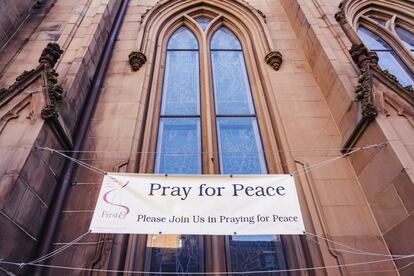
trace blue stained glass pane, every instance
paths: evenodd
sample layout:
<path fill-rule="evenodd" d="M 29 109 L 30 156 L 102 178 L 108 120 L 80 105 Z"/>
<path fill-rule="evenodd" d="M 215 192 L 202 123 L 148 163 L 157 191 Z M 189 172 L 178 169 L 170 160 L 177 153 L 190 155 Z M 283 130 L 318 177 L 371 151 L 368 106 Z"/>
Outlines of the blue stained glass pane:
<path fill-rule="evenodd" d="M 195 20 L 201 27 L 204 31 L 208 25 L 212 20 L 208 17 L 202 16 L 198 17 Z"/>
<path fill-rule="evenodd" d="M 201 149 L 200 126 L 200 122 L 199 118 L 161 118 L 160 121 L 156 159 L 155 172 L 160 173 L 189 174 L 197 174 L 201 173 Z"/>
<path fill-rule="evenodd" d="M 236 235 L 231 237 L 233 241 L 246 242 L 263 241 L 270 242 L 274 242 L 280 239 L 279 236 L 273 235 Z"/>
<path fill-rule="evenodd" d="M 214 34 L 211 41 L 211 49 L 215 50 L 224 49 L 228 49 L 241 50 L 242 48 L 240 43 L 237 37 L 228 28 L 224 27 L 220 27 Z"/>
<path fill-rule="evenodd" d="M 357 31 L 358 31 L 359 36 L 369 49 L 374 51 L 377 50 L 392 50 L 392 49 L 388 43 L 386 42 L 376 34 L 364 27 L 359 27 Z"/>
<path fill-rule="evenodd" d="M 285 262 L 283 256 L 283 246 L 279 237 L 280 236 L 272 236 L 264 235 L 262 236 L 231 236 L 230 245 L 231 271 L 235 272 L 258 271 L 269 271 L 281 269 L 285 269 Z M 270 275 L 279 275 L 279 273 L 265 273 L 261 274 L 254 274 L 259 276 Z"/>
<path fill-rule="evenodd" d="M 218 138 L 219 142 L 220 160 L 221 172 L 225 174 L 261 174 L 267 172 L 259 131 L 256 118 L 246 117 L 236 118 L 217 118 Z"/>
<path fill-rule="evenodd" d="M 191 49 L 195 50 L 199 49 L 197 40 L 193 33 L 186 27 L 180 27 L 171 37 L 168 43 L 168 49 Z"/>
<path fill-rule="evenodd" d="M 405 44 L 410 50 L 414 50 L 414 34 L 403 28 L 399 26 L 397 26 L 395 30 L 399 37 Z"/>
<path fill-rule="evenodd" d="M 386 69 L 387 70 L 398 78 L 398 79 L 403 86 L 413 85 L 414 87 L 414 79 L 412 74 L 409 70 L 397 55 L 393 52 L 377 52 L 379 59 L 379 65 L 382 69 Z"/>
<path fill-rule="evenodd" d="M 248 78 L 244 61 L 243 53 L 240 51 L 214 51 L 211 53 L 212 59 L 214 92 L 216 113 L 220 115 L 229 114 L 254 114 L 254 110 Z"/>
<path fill-rule="evenodd" d="M 200 113 L 199 86 L 199 58 L 198 51 L 167 51 L 167 55 L 164 82 L 162 103 L 161 110 L 161 115 L 195 115 Z"/>
<path fill-rule="evenodd" d="M 375 17 L 371 17 L 369 18 L 383 26 L 386 26 L 386 22 L 388 21 Z"/>
<path fill-rule="evenodd" d="M 199 244 L 200 236 L 192 235 L 166 235 L 163 237 L 152 235 L 151 239 L 162 239 L 166 240 L 166 247 L 156 247 L 152 249 L 152 253 L 151 272 L 161 272 L 157 275 L 163 275 L 162 272 L 178 272 L 176 275 L 189 275 L 184 273 L 204 271 L 201 264 L 200 248 Z M 178 240 L 178 244 L 175 248 L 171 248 L 171 240 Z"/>

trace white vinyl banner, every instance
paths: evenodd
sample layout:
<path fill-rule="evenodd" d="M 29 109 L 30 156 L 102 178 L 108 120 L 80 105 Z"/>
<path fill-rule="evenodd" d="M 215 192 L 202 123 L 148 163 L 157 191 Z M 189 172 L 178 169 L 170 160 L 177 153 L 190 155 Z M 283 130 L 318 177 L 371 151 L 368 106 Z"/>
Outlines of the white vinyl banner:
<path fill-rule="evenodd" d="M 110 173 L 105 176 L 91 223 L 90 230 L 94 233 L 165 234 L 236 235 L 297 234 L 303 234 L 305 230 L 303 222 L 293 177 L 289 175 L 169 175 Z"/>

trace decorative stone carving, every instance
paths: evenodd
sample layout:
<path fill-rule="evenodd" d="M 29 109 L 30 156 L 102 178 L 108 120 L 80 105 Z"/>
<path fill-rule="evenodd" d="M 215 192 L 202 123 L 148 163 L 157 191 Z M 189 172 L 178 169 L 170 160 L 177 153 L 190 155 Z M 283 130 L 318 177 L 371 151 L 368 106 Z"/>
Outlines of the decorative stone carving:
<path fill-rule="evenodd" d="M 361 75 L 366 69 L 366 64 L 379 70 L 375 70 L 381 73 L 385 79 L 395 84 L 395 86 L 399 88 L 406 93 L 407 93 L 414 98 L 414 89 L 411 85 L 406 87 L 402 86 L 397 77 L 392 74 L 387 70 L 383 70 L 378 67 L 378 57 L 375 52 L 371 52 L 362 44 L 354 44 L 351 48 L 350 53 L 352 57 L 354 62 L 357 64 L 361 71 Z M 349 23 L 346 18 L 345 7 L 348 1 L 349 0 L 343 0 L 339 5 L 339 11 L 335 14 L 335 18 L 343 28 L 345 33 L 350 34 L 344 29 L 344 25 Z"/>
<path fill-rule="evenodd" d="M 145 55 L 142 52 L 134 51 L 129 54 L 129 63 L 131 66 L 133 71 L 138 71 L 146 61 L 147 60 Z"/>
<path fill-rule="evenodd" d="M 256 8 L 257 13 L 262 17 L 265 23 L 267 23 L 266 20 L 266 16 L 261 10 L 257 9 Z"/>
<path fill-rule="evenodd" d="M 40 9 L 43 5 L 44 4 L 43 1 L 39 0 L 37 1 L 36 1 L 33 7 L 35 9 Z"/>
<path fill-rule="evenodd" d="M 6 98 L 9 93 L 10 90 L 6 88 L 0 88 L 0 101 L 1 101 Z"/>
<path fill-rule="evenodd" d="M 367 121 L 371 121 L 375 118 L 377 114 L 377 110 L 374 104 L 373 105 L 372 94 L 372 78 L 369 66 L 362 72 L 362 73 L 359 78 L 358 83 L 359 83 L 357 87 L 355 92 L 357 93 L 356 99 L 361 102 L 362 106 L 362 115 Z"/>
<path fill-rule="evenodd" d="M 39 62 L 43 64 L 47 65 L 50 67 L 54 67 L 54 66 L 60 57 L 63 52 L 63 51 L 57 43 L 48 43 L 47 47 L 43 50 L 39 59 Z"/>
<path fill-rule="evenodd" d="M 146 10 L 143 14 L 142 14 L 140 19 L 140 23 L 144 23 L 143 22 L 146 16 L 150 10 L 149 8 L 147 9 Z"/>
<path fill-rule="evenodd" d="M 16 82 L 19 82 L 23 80 L 27 77 L 36 70 L 34 69 L 27 71 L 26 70 L 14 80 L 16 80 Z"/>
<path fill-rule="evenodd" d="M 410 85 L 403 88 L 407 93 L 410 93 L 410 95 L 414 95 L 414 87 L 413 89 L 412 85 Z"/>
<path fill-rule="evenodd" d="M 265 58 L 265 62 L 271 66 L 275 71 L 278 71 L 283 61 L 283 57 L 281 53 L 278 51 L 272 51 L 268 53 Z"/>
<path fill-rule="evenodd" d="M 337 22 L 341 25 L 345 25 L 347 22 L 347 21 L 344 8 L 345 6 L 345 1 L 342 1 L 339 5 L 339 11 L 335 14 L 335 18 Z"/>
<path fill-rule="evenodd" d="M 27 118 L 32 120 L 37 120 L 40 115 L 54 132 L 57 138 L 65 149 L 71 149 L 73 144 L 71 139 L 71 135 L 63 119 L 60 115 L 60 106 L 62 105 L 65 93 L 62 87 L 57 84 L 58 80 L 58 74 L 53 68 L 63 52 L 57 43 L 49 43 L 43 51 L 39 61 L 40 64 L 33 70 L 25 71 L 17 77 L 15 82 L 9 87 L 0 89 L 0 105 L 5 105 L 12 99 L 17 96 L 20 101 L 24 95 L 23 100 L 18 103 L 12 110 L 0 119 L 0 133 L 10 119 L 14 118 L 22 108 L 31 102 L 33 98 L 46 97 L 46 104 L 39 114 L 38 104 L 35 104 L 36 108 L 30 112 Z M 31 85 L 37 86 L 35 93 L 31 87 L 29 94 L 21 95 Z M 38 95 L 38 90 L 40 84 L 42 86 L 43 96 Z M 36 100 L 38 103 L 43 101 Z"/>
<path fill-rule="evenodd" d="M 414 87 L 413 89 L 412 85 L 404 86 L 399 82 L 398 78 L 387 70 L 383 70 L 379 68 L 379 70 L 386 79 L 394 83 L 397 87 L 401 89 L 406 93 L 411 96 L 414 97 Z"/>
<path fill-rule="evenodd" d="M 358 81 L 358 85 L 355 91 L 357 101 L 360 101 L 362 105 L 362 117 L 368 121 L 372 121 L 377 115 L 377 110 L 373 102 L 372 83 L 372 78 L 371 67 L 377 67 L 378 63 L 378 57 L 375 52 L 371 52 L 362 44 L 357 45 L 353 45 L 351 48 L 350 53 L 354 62 L 357 64 L 360 69 L 361 73 Z"/>
<path fill-rule="evenodd" d="M 263 19 L 264 23 L 266 23 L 266 16 L 261 10 L 257 9 L 256 8 L 252 6 L 250 2 L 245 0 L 241 0 L 250 8 L 251 11 L 256 11 Z"/>
<path fill-rule="evenodd" d="M 1 101 L 13 94 L 13 91 L 17 88 L 23 83 L 27 80 L 28 80 L 34 75 L 35 75 L 37 70 L 35 69 L 34 69 L 27 71 L 25 70 L 22 74 L 17 77 L 16 77 L 15 81 L 12 85 L 7 88 L 1 88 L 0 91 L 0 101 Z"/>
<path fill-rule="evenodd" d="M 349 51 L 354 62 L 360 67 L 363 61 L 367 61 L 366 60 L 369 54 L 367 53 L 369 52 L 367 48 L 362 44 L 357 45 L 355 44 L 354 44 Z"/>
<path fill-rule="evenodd" d="M 59 110 L 61 105 L 63 101 L 64 95 L 65 94 L 63 88 L 57 84 L 57 80 L 58 74 L 54 69 L 48 69 L 47 74 L 46 72 L 47 78 L 47 87 L 48 103 L 45 108 L 41 111 L 41 115 L 43 119 L 58 118 L 59 116 Z"/>

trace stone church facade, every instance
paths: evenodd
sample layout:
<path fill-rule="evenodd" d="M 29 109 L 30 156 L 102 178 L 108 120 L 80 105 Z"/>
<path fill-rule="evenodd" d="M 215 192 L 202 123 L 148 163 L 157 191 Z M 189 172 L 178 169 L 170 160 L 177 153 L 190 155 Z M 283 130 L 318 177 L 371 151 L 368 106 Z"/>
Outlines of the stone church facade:
<path fill-rule="evenodd" d="M 414 2 L 410 0 L 73 0 L 15 1 L 0 0 L 0 275 L 130 275 L 119 271 L 174 273 L 181 275 L 203 272 L 264 272 L 251 275 L 414 275 L 414 260 L 406 255 L 414 254 L 414 240 L 411 234 L 414 227 Z M 307 235 L 293 236 L 250 236 L 135 235 L 87 234 L 104 171 L 136 173 L 189 173 L 208 174 L 289 173 L 294 175 Z"/>

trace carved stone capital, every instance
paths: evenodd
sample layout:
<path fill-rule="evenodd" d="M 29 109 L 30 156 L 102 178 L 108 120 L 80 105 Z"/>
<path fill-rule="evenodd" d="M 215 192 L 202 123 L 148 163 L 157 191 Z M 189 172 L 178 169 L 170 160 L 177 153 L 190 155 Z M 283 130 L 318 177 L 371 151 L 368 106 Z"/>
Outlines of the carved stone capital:
<path fill-rule="evenodd" d="M 272 51 L 268 53 L 265 58 L 265 62 L 271 66 L 275 71 L 278 71 L 283 61 L 283 57 L 281 53 L 278 51 Z"/>
<path fill-rule="evenodd" d="M 143 64 L 145 64 L 147 59 L 146 58 L 145 54 L 141 53 L 143 52 L 134 51 L 129 54 L 129 63 L 131 66 L 133 71 L 137 71 L 141 68 Z"/>
<path fill-rule="evenodd" d="M 60 57 L 63 52 L 63 51 L 57 43 L 48 43 L 48 44 L 44 50 L 43 50 L 39 59 L 39 62 L 43 64 L 45 64 L 53 68 L 56 63 Z"/>
<path fill-rule="evenodd" d="M 345 25 L 347 22 L 346 15 L 345 17 L 345 13 L 342 9 L 341 11 L 337 12 L 334 17 L 335 17 L 336 21 L 341 25 Z"/>
<path fill-rule="evenodd" d="M 347 21 L 345 13 L 345 3 L 343 0 L 339 5 L 339 10 L 334 16 L 337 22 L 342 26 L 346 24 L 347 24 L 348 21 Z"/>
<path fill-rule="evenodd" d="M 363 68 L 365 62 L 369 61 L 370 56 L 369 51 L 364 45 L 365 44 L 354 44 L 349 51 L 351 55 L 353 60 L 357 65 L 359 68 Z"/>

